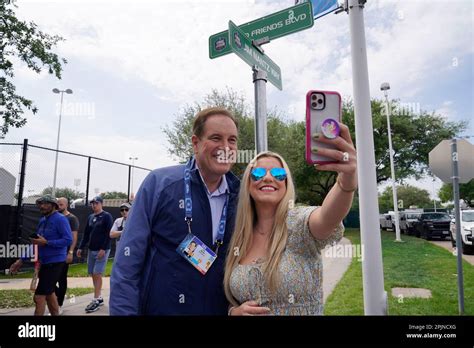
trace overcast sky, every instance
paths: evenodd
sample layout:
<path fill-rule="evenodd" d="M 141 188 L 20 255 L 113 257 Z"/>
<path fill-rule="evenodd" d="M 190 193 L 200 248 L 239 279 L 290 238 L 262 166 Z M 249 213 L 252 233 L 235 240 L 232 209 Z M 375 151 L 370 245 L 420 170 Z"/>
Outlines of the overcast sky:
<path fill-rule="evenodd" d="M 21 65 L 16 65 L 14 81 L 19 93 L 34 100 L 40 111 L 34 116 L 28 115 L 28 125 L 22 128 L 10 130 L 4 141 L 18 142 L 27 137 L 32 144 L 54 148 L 56 144 L 59 104 L 59 95 L 51 93 L 52 88 L 72 89 L 75 93 L 65 96 L 60 149 L 128 163 L 130 156 L 138 157 L 136 164 L 150 169 L 177 163 L 167 152 L 167 143 L 161 128 L 170 124 L 185 105 L 202 99 L 213 89 L 223 90 L 227 86 L 243 94 L 252 106 L 254 101 L 250 67 L 234 54 L 210 60 L 208 54 L 208 39 L 210 35 L 226 29 L 229 20 L 241 24 L 294 5 L 290 0 L 275 1 L 245 0 L 219 1 L 73 0 L 63 1 L 17 0 L 17 13 L 21 19 L 34 21 L 44 32 L 60 35 L 66 39 L 54 50 L 68 61 L 60 81 L 44 72 L 38 75 Z M 473 112 L 473 3 L 469 0 L 432 1 L 424 0 L 369 0 L 365 9 L 365 18 L 371 97 L 381 98 L 380 83 L 387 81 L 391 84 L 390 97 L 420 109 L 441 113 L 451 120 L 471 120 Z M 293 119 L 304 120 L 305 93 L 310 89 L 337 90 L 346 98 L 352 97 L 349 23 L 347 14 L 331 14 L 317 20 L 312 28 L 274 41 L 264 47 L 266 53 L 282 68 L 283 92 L 268 84 L 268 108 L 277 108 Z M 28 169 L 39 174 L 28 179 L 27 188 L 31 193 L 48 185 L 53 171 L 54 156 L 35 149 L 30 153 Z M 93 176 L 90 191 L 126 190 L 127 169 L 102 164 L 94 170 L 113 174 Z M 58 186 L 73 186 L 73 178 L 81 178 L 79 189 L 84 190 L 87 160 L 59 157 Z M 17 175 L 19 152 L 13 149 L 1 157 L 3 166 Z M 431 192 L 442 184 L 427 179 L 420 184 Z M 145 173 L 137 173 L 133 185 L 138 186 Z M 472 121 L 464 135 L 474 135 L 474 127 Z"/>

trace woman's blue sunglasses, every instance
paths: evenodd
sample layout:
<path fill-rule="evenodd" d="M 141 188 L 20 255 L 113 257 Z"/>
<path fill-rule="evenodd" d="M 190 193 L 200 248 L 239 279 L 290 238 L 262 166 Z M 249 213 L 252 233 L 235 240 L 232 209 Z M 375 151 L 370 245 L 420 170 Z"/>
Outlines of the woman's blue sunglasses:
<path fill-rule="evenodd" d="M 254 181 L 258 181 L 263 179 L 267 173 L 267 168 L 257 167 L 251 170 L 251 177 Z M 269 170 L 271 175 L 276 179 L 276 180 L 281 181 L 285 180 L 287 178 L 287 174 L 284 168 L 273 168 Z"/>

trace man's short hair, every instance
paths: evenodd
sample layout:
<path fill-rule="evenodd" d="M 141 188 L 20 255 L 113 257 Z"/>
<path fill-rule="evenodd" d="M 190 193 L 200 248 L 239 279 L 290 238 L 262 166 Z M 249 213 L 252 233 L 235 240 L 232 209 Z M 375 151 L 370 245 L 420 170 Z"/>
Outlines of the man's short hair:
<path fill-rule="evenodd" d="M 193 134 L 200 138 L 203 135 L 204 131 L 205 124 L 207 120 L 210 116 L 217 115 L 223 115 L 229 117 L 233 121 L 238 129 L 238 122 L 234 115 L 230 111 L 225 108 L 221 107 L 211 107 L 202 110 L 198 112 L 195 118 L 193 125 Z"/>

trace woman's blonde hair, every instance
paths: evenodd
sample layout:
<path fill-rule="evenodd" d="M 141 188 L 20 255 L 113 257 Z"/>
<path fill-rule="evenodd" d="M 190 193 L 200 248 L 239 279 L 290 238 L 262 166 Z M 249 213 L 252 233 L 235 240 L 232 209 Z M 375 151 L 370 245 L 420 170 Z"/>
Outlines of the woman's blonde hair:
<path fill-rule="evenodd" d="M 225 293 L 228 300 L 233 306 L 238 305 L 230 290 L 230 279 L 232 271 L 247 254 L 249 249 L 252 244 L 254 227 L 257 221 L 255 203 L 249 192 L 251 170 L 257 165 L 257 161 L 262 158 L 269 157 L 276 158 L 281 164 L 287 173 L 286 186 L 286 192 L 276 209 L 275 218 L 270 237 L 269 246 L 263 268 L 264 279 L 271 292 L 275 292 L 278 284 L 278 269 L 279 263 L 286 246 L 288 236 L 287 225 L 287 217 L 290 206 L 294 205 L 295 193 L 294 186 L 291 174 L 288 166 L 284 159 L 277 153 L 267 151 L 258 154 L 249 164 L 244 172 L 240 189 L 235 226 L 228 250 L 225 264 L 224 287 Z"/>

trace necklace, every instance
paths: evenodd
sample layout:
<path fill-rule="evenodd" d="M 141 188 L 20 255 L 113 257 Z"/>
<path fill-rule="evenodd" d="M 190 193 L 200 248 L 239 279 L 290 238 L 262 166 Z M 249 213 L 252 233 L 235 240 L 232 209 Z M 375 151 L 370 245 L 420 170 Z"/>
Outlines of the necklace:
<path fill-rule="evenodd" d="M 252 260 L 252 264 L 254 264 L 261 263 L 263 260 L 264 259 L 260 257 Z"/>
<path fill-rule="evenodd" d="M 262 232 L 257 228 L 255 228 L 255 231 L 260 235 L 264 236 L 268 235 L 268 233 Z"/>

